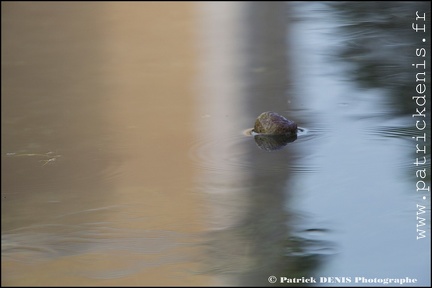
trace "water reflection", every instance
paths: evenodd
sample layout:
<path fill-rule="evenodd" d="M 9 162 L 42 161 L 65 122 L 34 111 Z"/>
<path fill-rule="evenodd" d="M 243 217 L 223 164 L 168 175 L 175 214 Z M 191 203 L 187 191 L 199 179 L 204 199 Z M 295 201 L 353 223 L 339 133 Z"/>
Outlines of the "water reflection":
<path fill-rule="evenodd" d="M 416 91 L 416 85 L 420 83 L 430 87 L 430 77 L 420 76 L 416 73 L 430 71 L 430 67 L 425 67 L 421 63 L 430 63 L 430 49 L 431 41 L 424 41 L 425 33 L 414 32 L 412 25 L 416 24 L 427 27 L 431 27 L 431 6 L 429 2 L 401 2 L 397 4 L 380 1 L 371 3 L 356 2 L 348 4 L 344 2 L 332 2 L 328 4 L 340 24 L 337 29 L 344 35 L 343 45 L 336 50 L 337 61 L 349 62 L 346 77 L 355 81 L 356 85 L 370 89 L 376 88 L 385 89 L 386 93 L 384 104 L 391 107 L 390 112 L 400 117 L 385 126 L 378 126 L 369 128 L 369 133 L 386 137 L 411 138 L 419 136 L 419 131 L 415 128 L 415 122 L 407 128 L 407 124 L 401 117 L 416 115 L 416 108 L 420 108 L 412 96 L 419 95 Z M 430 121 L 431 113 L 424 113 L 426 123 Z M 424 145 L 429 152 L 431 145 L 430 141 L 425 141 Z M 377 114 L 380 122 L 385 117 L 385 113 Z M 430 136 L 430 127 L 426 127 L 424 132 Z M 416 168 L 412 165 L 405 164 L 410 171 Z M 425 21 L 421 19 L 416 21 L 417 15 L 423 17 L 425 13 Z M 417 158 L 417 153 L 413 153 L 413 158 Z M 430 182 L 430 173 L 426 180 Z M 430 152 L 425 156 L 430 158 Z"/>
<path fill-rule="evenodd" d="M 258 147 L 266 151 L 273 151 L 281 149 L 289 143 L 295 141 L 297 138 L 297 134 L 293 134 L 295 135 L 254 135 L 254 139 Z"/>
<path fill-rule="evenodd" d="M 268 154 L 268 150 L 277 150 L 295 139 L 280 139 L 283 143 L 245 135 L 245 129 L 252 126 L 257 115 L 264 111 L 279 111 L 289 109 L 286 97 L 290 77 L 286 73 L 286 51 L 285 34 L 287 22 L 284 3 L 254 3 L 207 3 L 201 7 L 203 12 L 202 27 L 204 43 L 202 58 L 206 59 L 202 67 L 201 106 L 200 112 L 207 115 L 197 128 L 205 141 L 199 147 L 202 170 L 197 181 L 201 191 L 207 195 L 210 215 L 209 222 L 213 231 L 208 234 L 207 244 L 209 256 L 205 262 L 207 267 L 203 272 L 216 275 L 221 284 L 254 286 L 270 285 L 267 278 L 271 275 L 307 276 L 311 274 L 319 263 L 318 259 L 332 253 L 321 253 L 324 249 L 314 250 L 312 246 L 325 248 L 328 244 L 319 237 L 307 240 L 304 232 L 294 235 L 296 230 L 291 225 L 295 216 L 284 206 L 290 197 L 291 191 L 286 189 L 290 178 L 290 167 L 295 164 L 292 147 L 286 147 Z M 264 149 L 257 149 L 255 142 Z"/>
<path fill-rule="evenodd" d="M 196 59 L 194 51 L 194 3 L 55 3 L 2 3 L 2 127 L 2 285 L 141 285 L 204 285 L 212 282 L 208 276 L 194 274 L 200 265 L 197 260 L 203 255 L 199 233 L 205 229 L 200 208 L 201 196 L 193 192 L 194 167 L 189 160 L 188 152 L 193 138 L 194 84 Z"/>
<path fill-rule="evenodd" d="M 362 13 L 358 15 L 345 3 L 216 2 L 192 3 L 40 3 L 2 3 L 2 122 L 2 284 L 11 285 L 203 285 L 269 286 L 268 276 L 300 277 L 319 276 L 416 277 L 419 284 L 430 284 L 429 267 L 424 260 L 431 250 L 424 243 L 413 240 L 413 208 L 419 199 L 409 174 L 412 169 L 411 115 L 401 114 L 395 118 L 394 107 L 407 102 L 384 92 L 397 90 L 401 81 L 383 82 L 394 74 L 369 45 L 380 37 L 374 34 L 377 22 L 398 30 L 388 23 L 404 14 L 403 4 L 392 3 L 395 13 L 376 15 L 373 11 L 388 4 L 354 4 Z M 256 139 L 245 134 L 260 113 L 269 110 L 286 114 L 306 130 L 296 140 L 276 144 Z M 346 10 L 358 20 L 348 23 L 336 16 Z M 367 35 L 374 35 L 365 47 L 356 49 Z M 359 82 L 375 89 L 365 91 L 357 88 Z M 389 57 L 392 64 L 396 65 L 397 57 Z M 348 34 L 336 33 L 347 28 Z"/>
<path fill-rule="evenodd" d="M 430 41 L 422 42 L 425 33 L 417 33 L 412 29 L 406 27 L 412 27 L 412 23 L 416 23 L 416 11 L 423 11 L 426 15 L 425 27 L 430 27 L 430 3 L 422 1 L 400 2 L 396 5 L 390 2 L 380 1 L 366 3 L 360 2 L 340 2 L 328 2 L 329 7 L 339 23 L 338 31 L 342 33 L 343 39 L 341 45 L 336 49 L 339 60 L 351 63 L 347 70 L 347 76 L 363 87 L 370 88 L 385 88 L 391 97 L 396 99 L 387 104 L 396 106 L 401 113 L 411 114 L 416 103 L 409 97 L 412 93 L 413 76 L 416 72 L 411 63 L 419 63 L 416 54 L 416 48 L 424 48 L 430 52 Z M 426 53 L 426 62 L 430 62 L 430 54 Z M 428 88 L 430 85 L 430 77 L 426 81 Z"/>
<path fill-rule="evenodd" d="M 330 237 L 341 250 L 317 270 L 316 276 L 333 274 L 372 277 L 408 277 L 418 279 L 417 285 L 430 285 L 430 249 L 427 241 L 416 241 L 416 204 L 430 206 L 416 190 L 416 184 L 413 178 L 415 145 L 411 138 L 416 132 L 411 95 L 415 89 L 415 77 L 411 65 L 417 43 L 422 43 L 410 26 L 417 10 L 431 11 L 421 3 L 406 2 L 390 3 L 336 2 L 326 3 L 313 2 L 308 4 L 294 2 L 290 34 L 292 59 L 290 70 L 295 83 L 292 102 L 306 109 L 293 112 L 298 122 L 317 131 L 320 135 L 296 146 L 297 153 L 304 156 L 302 165 L 312 169 L 293 170 L 290 185 L 301 190 L 287 205 L 305 217 L 301 222 L 314 223 L 319 227 L 330 227 Z M 357 286 L 356 282 L 343 284 Z"/>

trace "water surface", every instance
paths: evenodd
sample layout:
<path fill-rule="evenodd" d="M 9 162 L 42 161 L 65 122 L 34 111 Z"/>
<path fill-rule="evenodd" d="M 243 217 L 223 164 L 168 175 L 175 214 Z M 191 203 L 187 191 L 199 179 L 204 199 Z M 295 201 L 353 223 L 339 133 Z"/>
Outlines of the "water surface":
<path fill-rule="evenodd" d="M 269 283 L 268 277 L 318 277 L 415 278 L 420 286 L 430 285 L 430 193 L 416 193 L 415 141 L 414 102 L 405 99 L 414 91 L 411 63 L 416 60 L 411 48 L 421 44 L 419 37 L 403 25 L 415 10 L 430 9 L 430 5 L 385 4 L 307 3 L 300 2 L 108 3 L 2 3 L 2 284 L 11 286 L 28 285 L 245 286 L 278 285 Z M 303 129 L 295 140 L 271 152 L 263 149 L 248 132 L 259 113 L 272 110 L 296 122 Z M 425 206 L 426 239 L 417 240 L 417 205 Z M 339 285 L 360 285 L 352 282 Z"/>

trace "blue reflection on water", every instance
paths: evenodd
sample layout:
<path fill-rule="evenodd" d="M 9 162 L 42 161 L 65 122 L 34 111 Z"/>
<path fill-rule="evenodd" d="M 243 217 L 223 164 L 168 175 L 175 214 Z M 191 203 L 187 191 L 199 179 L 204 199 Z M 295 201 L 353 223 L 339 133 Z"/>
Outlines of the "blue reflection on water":
<path fill-rule="evenodd" d="M 296 20 L 290 26 L 290 57 L 292 61 L 291 74 L 296 84 L 292 88 L 293 102 L 301 103 L 302 111 L 291 111 L 291 115 L 307 122 L 308 127 L 321 126 L 328 128 L 324 136 L 297 146 L 298 160 L 315 169 L 291 170 L 296 176 L 291 178 L 289 186 L 296 196 L 286 207 L 306 216 L 303 224 L 332 229 L 332 240 L 341 248 L 337 256 L 326 263 L 317 275 L 417 278 L 417 285 L 430 285 L 430 239 L 417 240 L 417 204 L 426 206 L 430 212 L 430 204 L 421 197 L 425 194 L 416 193 L 416 184 L 412 177 L 415 145 L 411 138 L 416 132 L 408 107 L 404 106 L 407 100 L 391 93 L 403 86 L 403 91 L 413 91 L 414 80 L 400 82 L 384 81 L 397 67 L 389 67 L 383 59 L 375 54 L 373 48 L 354 52 L 346 42 L 355 41 L 360 47 L 366 47 L 362 41 L 370 35 L 394 34 L 394 29 L 404 31 L 403 48 L 413 43 L 403 27 L 392 27 L 379 31 L 376 19 L 370 16 L 367 29 L 357 29 L 366 33 L 341 33 L 343 25 L 348 25 L 351 31 L 356 31 L 353 27 L 365 25 L 359 18 L 345 19 L 337 17 L 336 8 L 322 3 L 298 3 L 293 6 Z M 385 58 L 402 67 L 402 71 L 410 70 L 405 57 L 399 59 L 396 51 L 401 51 L 395 45 Z M 405 15 L 414 15 L 415 9 L 404 4 L 392 5 L 395 9 Z M 372 14 L 373 5 L 354 3 Z M 379 79 L 374 78 L 375 71 L 381 71 Z M 371 68 L 369 62 L 377 60 Z M 410 99 L 411 93 L 402 96 Z M 359 79 L 359 72 L 366 74 Z M 358 283 L 344 283 L 348 285 L 358 285 Z M 311 173 L 298 173 L 306 170 Z M 429 218 L 425 227 L 430 225 Z M 344 51 L 340 55 L 336 51 Z"/>

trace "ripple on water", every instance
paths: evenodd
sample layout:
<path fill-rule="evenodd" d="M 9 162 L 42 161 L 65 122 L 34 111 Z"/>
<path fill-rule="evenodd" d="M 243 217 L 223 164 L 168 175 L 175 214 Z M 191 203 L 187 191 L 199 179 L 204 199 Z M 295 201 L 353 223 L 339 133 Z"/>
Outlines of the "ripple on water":
<path fill-rule="evenodd" d="M 309 134 L 309 129 L 301 127 L 298 127 L 297 136 L 299 137 L 303 137 Z M 242 131 L 242 134 L 246 136 L 254 136 L 253 128 L 249 128 Z"/>
<path fill-rule="evenodd" d="M 108 279 L 115 278 L 135 273 L 136 271 L 148 266 L 156 266 L 162 263 L 173 263 L 178 262 L 179 258 L 183 258 L 188 254 L 183 250 L 193 247 L 200 235 L 196 234 L 162 230 L 141 230 L 110 227 L 114 224 L 106 221 L 76 225 L 53 224 L 49 225 L 33 226 L 12 230 L 2 234 L 2 257 L 6 260 L 28 263 L 32 263 L 71 256 L 79 256 L 82 261 L 90 257 L 92 261 L 102 261 L 106 258 L 111 258 L 113 254 L 119 257 L 113 267 L 103 268 L 95 263 L 94 267 L 83 266 L 81 273 L 85 273 L 87 277 Z M 135 261 L 131 261 L 131 255 L 136 256 Z M 148 257 L 151 257 L 153 263 L 149 264 Z"/>
<path fill-rule="evenodd" d="M 392 142 L 391 146 L 395 148 L 399 146 L 402 149 L 399 151 L 408 151 L 405 153 L 400 153 L 396 154 L 389 160 L 394 161 L 394 165 L 397 167 L 401 167 L 407 169 L 414 169 L 416 165 L 412 165 L 415 160 L 415 156 L 408 158 L 407 157 L 410 153 L 414 155 L 416 148 L 416 144 L 422 144 L 416 141 L 416 137 L 423 137 L 423 131 L 416 130 L 415 126 L 411 127 L 401 126 L 373 126 L 375 127 L 370 127 L 364 130 L 367 138 L 373 141 L 390 141 Z"/>
<path fill-rule="evenodd" d="M 250 137 L 245 137 L 245 134 L 242 132 L 237 134 L 232 134 L 218 137 L 214 137 L 214 135 L 210 135 L 209 137 L 202 137 L 196 140 L 194 144 L 191 147 L 189 153 L 190 158 L 197 163 L 198 167 L 208 171 L 221 172 L 237 170 L 239 168 L 246 168 L 251 167 L 252 163 L 250 154 L 253 142 Z"/>
<path fill-rule="evenodd" d="M 318 131 L 312 131 L 303 127 L 299 127 L 298 138 L 293 142 L 279 150 L 270 152 L 261 150 L 254 141 L 252 127 L 239 132 L 219 137 L 209 134 L 208 137 L 203 136 L 197 140 L 191 147 L 189 153 L 190 157 L 194 160 L 201 169 L 220 173 L 238 171 L 241 167 L 243 170 L 248 169 L 255 171 L 276 171 L 285 170 L 287 166 L 294 167 L 296 171 L 305 172 L 312 172 L 317 170 L 308 166 L 297 165 L 291 162 L 275 161 L 270 165 L 258 165 L 261 158 L 279 158 L 287 156 L 291 145 L 296 145 L 301 142 L 313 140 L 318 135 L 323 134 Z"/>
<path fill-rule="evenodd" d="M 418 130 L 413 126 L 414 127 L 403 127 L 383 126 L 377 126 L 373 127 L 369 127 L 369 128 L 365 130 L 366 134 L 373 138 L 377 140 L 382 139 L 395 138 L 411 140 L 412 138 L 413 137 L 422 136 L 423 132 L 422 132 Z"/>
<path fill-rule="evenodd" d="M 297 229 L 293 227 L 293 231 L 290 240 L 290 246 L 296 248 L 296 246 L 301 246 L 288 253 L 293 256 L 301 256 L 322 255 L 320 256 L 329 255 L 333 255 L 339 253 L 339 247 L 336 246 L 337 240 L 337 234 L 333 230 L 322 227 L 297 227 Z"/>
<path fill-rule="evenodd" d="M 3 155 L 2 159 L 9 168 L 5 175 L 8 180 L 4 183 L 7 188 L 2 191 L 5 195 L 29 191 L 36 191 L 57 189 L 59 187 L 71 186 L 76 187 L 80 185 L 85 185 L 97 183 L 104 183 L 109 184 L 119 177 L 122 172 L 120 162 L 110 157 L 103 157 L 103 155 L 93 154 L 90 151 L 88 155 L 82 152 L 78 155 L 72 151 L 64 151 L 55 158 L 41 157 L 45 155 L 33 153 L 20 154 L 10 153 Z M 47 159 L 54 159 L 55 161 L 46 162 Z"/>
<path fill-rule="evenodd" d="M 311 129 L 299 127 L 299 136 L 295 143 L 301 149 L 306 150 L 305 152 L 293 154 L 291 160 L 290 169 L 291 173 L 304 174 L 316 173 L 320 171 L 320 167 L 312 164 L 316 162 L 314 160 L 316 157 L 316 149 L 308 145 L 312 145 L 317 146 L 316 141 L 323 142 L 323 138 L 331 137 L 328 128 L 319 127 L 315 127 Z"/>

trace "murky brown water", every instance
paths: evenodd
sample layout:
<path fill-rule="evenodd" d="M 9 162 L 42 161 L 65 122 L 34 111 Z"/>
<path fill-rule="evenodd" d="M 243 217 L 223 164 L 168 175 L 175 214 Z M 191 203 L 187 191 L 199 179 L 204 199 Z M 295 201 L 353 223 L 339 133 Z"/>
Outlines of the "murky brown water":
<path fill-rule="evenodd" d="M 2 237 L 2 285 L 203 285 L 211 283 L 207 276 L 196 275 L 196 261 L 202 252 L 195 244 L 200 240 L 195 234 L 204 230 L 202 198 L 193 187 L 194 168 L 188 158 L 189 148 L 194 139 L 194 85 L 197 62 L 194 41 L 196 22 L 192 3 L 15 3 L 2 3 Z"/>

